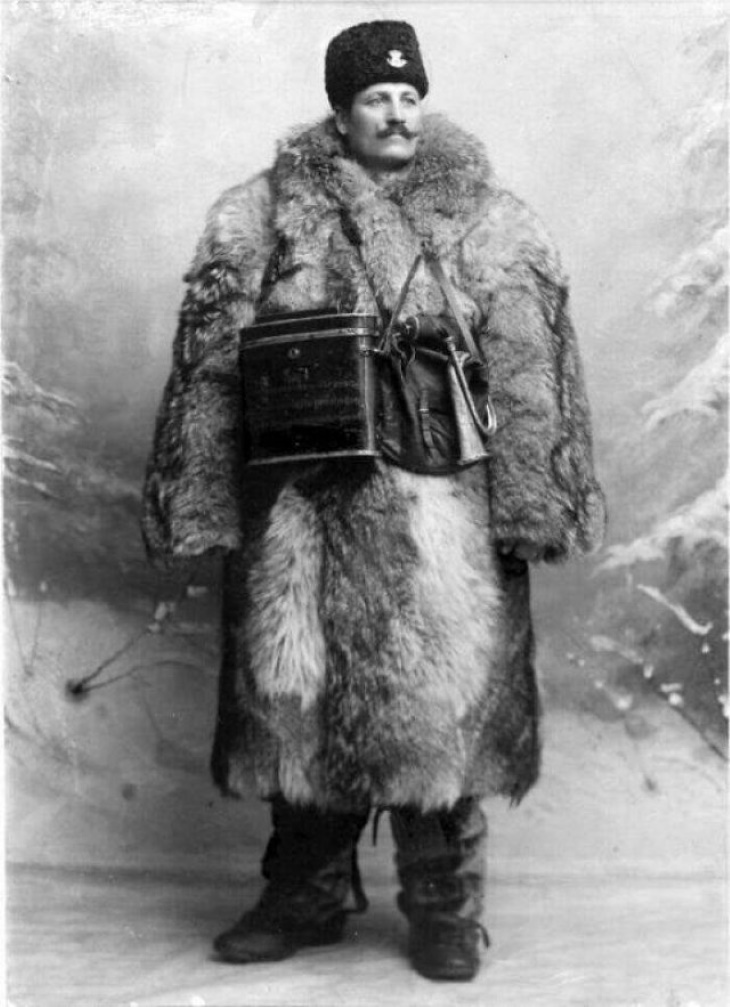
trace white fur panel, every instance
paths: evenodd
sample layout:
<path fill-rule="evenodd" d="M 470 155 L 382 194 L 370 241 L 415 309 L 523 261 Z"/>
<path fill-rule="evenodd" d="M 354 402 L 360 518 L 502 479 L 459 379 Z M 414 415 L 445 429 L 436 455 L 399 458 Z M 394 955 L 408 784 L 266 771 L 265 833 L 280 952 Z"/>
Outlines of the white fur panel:
<path fill-rule="evenodd" d="M 491 663 L 499 646 L 501 600 L 488 531 L 488 505 L 484 472 L 466 472 L 451 478 L 423 477 L 396 468 L 393 475 L 400 490 L 412 499 L 411 532 L 419 553 L 419 562 L 415 573 L 417 602 L 421 622 L 420 633 L 411 627 L 402 635 L 404 670 L 407 677 L 421 678 L 421 702 L 443 704 L 458 721 L 484 696 Z"/>
<path fill-rule="evenodd" d="M 382 798 L 377 802 L 383 806 L 415 805 L 424 813 L 430 812 L 453 806 L 464 793 L 463 782 L 463 764 L 453 766 L 445 762 L 437 773 L 428 775 L 413 773 L 396 774 L 389 780 Z"/>
<path fill-rule="evenodd" d="M 290 484 L 283 489 L 270 513 L 257 561 L 252 564 L 248 575 L 250 610 L 247 614 L 247 640 L 250 666 L 261 696 L 274 698 L 284 695 L 300 696 L 303 710 L 311 706 L 320 694 L 325 681 L 325 646 L 318 608 L 321 590 L 322 537 L 314 507 Z"/>

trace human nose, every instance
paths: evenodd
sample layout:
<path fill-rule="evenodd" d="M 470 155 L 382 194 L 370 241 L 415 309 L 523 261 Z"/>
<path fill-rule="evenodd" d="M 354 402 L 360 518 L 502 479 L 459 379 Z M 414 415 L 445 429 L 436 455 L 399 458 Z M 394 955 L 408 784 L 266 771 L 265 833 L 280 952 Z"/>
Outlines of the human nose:
<path fill-rule="evenodd" d="M 388 122 L 393 123 L 397 122 L 402 123 L 405 118 L 404 108 L 396 101 L 391 100 L 388 104 L 386 111 Z"/>

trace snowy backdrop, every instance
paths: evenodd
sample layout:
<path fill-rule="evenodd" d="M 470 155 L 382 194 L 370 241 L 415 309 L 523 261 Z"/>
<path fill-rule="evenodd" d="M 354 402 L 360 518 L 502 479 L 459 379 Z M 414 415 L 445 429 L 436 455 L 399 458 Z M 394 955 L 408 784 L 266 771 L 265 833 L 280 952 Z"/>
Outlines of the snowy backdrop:
<path fill-rule="evenodd" d="M 680 871 L 723 872 L 722 833 L 702 831 L 710 803 L 722 812 L 727 726 L 727 24 L 717 3 L 260 3 L 145 0 L 31 0 L 2 4 L 4 44 L 3 238 L 4 558 L 8 855 L 12 863 L 53 866 L 176 867 L 222 873 L 236 865 L 253 878 L 256 864 L 237 842 L 261 845 L 262 815 L 254 801 L 232 807 L 215 796 L 205 775 L 215 702 L 218 597 L 215 562 L 164 572 L 147 565 L 138 530 L 141 479 L 188 264 L 208 207 L 222 190 L 266 166 L 287 129 L 325 114 L 322 62 L 328 39 L 348 23 L 378 17 L 408 18 L 418 31 L 432 85 L 428 102 L 483 138 L 499 176 L 536 209 L 558 241 L 572 282 L 572 301 L 593 406 L 598 470 L 608 496 L 611 529 L 603 552 L 580 565 L 536 571 L 535 604 L 544 692 L 557 723 L 574 725 L 557 739 L 560 779 L 594 765 L 596 787 L 583 790 L 573 812 L 594 840 L 607 813 L 595 794 L 614 790 L 618 810 L 634 773 L 645 797 L 674 786 L 676 822 L 695 825 L 667 847 L 668 826 L 633 823 L 615 863 L 649 867 L 667 857 Z M 504 848 L 507 860 L 551 863 L 563 840 L 547 803 L 536 808 L 543 846 Z M 612 848 L 586 841 L 577 851 L 579 864 L 606 863 Z M 604 733 L 620 746 L 613 760 L 595 746 Z M 663 769 L 657 776 L 646 762 L 654 745 Z M 619 1003 L 608 998 L 564 1002 Z"/>

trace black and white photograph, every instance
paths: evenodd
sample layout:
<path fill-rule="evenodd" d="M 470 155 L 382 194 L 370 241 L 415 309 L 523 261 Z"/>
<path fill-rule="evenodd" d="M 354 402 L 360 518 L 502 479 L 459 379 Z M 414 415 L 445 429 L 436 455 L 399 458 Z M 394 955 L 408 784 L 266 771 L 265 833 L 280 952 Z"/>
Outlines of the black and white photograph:
<path fill-rule="evenodd" d="M 2 174 L 4 833 L 4 996 L 10 1007 L 720 1007 L 728 1003 L 728 215 L 728 8 L 711 0 L 476 0 L 392 3 L 316 0 L 6 0 L 1 6 L 3 47 Z"/>

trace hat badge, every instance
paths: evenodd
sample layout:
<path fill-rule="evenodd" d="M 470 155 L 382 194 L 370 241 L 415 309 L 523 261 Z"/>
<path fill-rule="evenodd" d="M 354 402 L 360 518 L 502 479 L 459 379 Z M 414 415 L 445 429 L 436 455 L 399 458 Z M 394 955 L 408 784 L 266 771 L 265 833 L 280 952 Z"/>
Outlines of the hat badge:
<path fill-rule="evenodd" d="M 402 50 L 394 49 L 388 52 L 387 61 L 390 66 L 396 68 L 401 68 L 406 65 L 407 61 L 403 56 Z"/>

